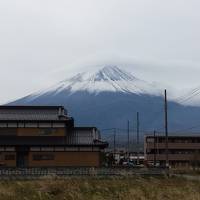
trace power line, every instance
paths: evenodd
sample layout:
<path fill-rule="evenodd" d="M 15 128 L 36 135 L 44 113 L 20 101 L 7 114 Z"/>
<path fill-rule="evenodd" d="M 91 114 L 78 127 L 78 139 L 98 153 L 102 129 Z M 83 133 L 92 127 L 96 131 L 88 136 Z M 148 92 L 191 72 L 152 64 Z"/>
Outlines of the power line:
<path fill-rule="evenodd" d="M 200 91 L 195 94 L 193 94 L 186 98 L 181 101 L 177 102 L 181 104 L 182 104 L 187 102 L 193 98 L 200 95 Z"/>
<path fill-rule="evenodd" d="M 179 101 L 180 102 L 184 100 L 184 99 L 188 96 L 187 95 L 183 95 L 182 95 L 174 99 L 172 100 L 174 101 Z M 192 90 L 193 91 L 189 94 L 191 95 L 188 95 L 189 96 L 193 96 L 192 95 L 193 94 L 199 90 L 199 88 L 194 88 L 196 89 Z"/>
<path fill-rule="evenodd" d="M 191 93 L 188 95 L 183 95 L 172 100 L 180 104 L 184 103 L 199 95 L 200 95 L 200 89 L 198 88 L 194 88 L 196 89 L 193 89 Z"/>
<path fill-rule="evenodd" d="M 173 133 L 177 133 L 190 130 L 197 128 L 199 128 L 200 126 L 200 125 L 196 125 L 198 126 L 193 126 L 188 128 L 176 130 L 177 131 L 173 131 Z"/>
<path fill-rule="evenodd" d="M 186 128 L 180 129 L 170 132 L 171 133 L 178 133 L 191 130 L 196 128 L 200 128 L 200 123 L 199 121 L 198 125 L 196 125 Z M 118 131 L 117 135 L 124 135 L 126 133 L 127 129 L 117 128 L 108 128 L 106 129 L 102 129 L 99 131 L 110 131 L 116 129 Z M 140 133 L 147 134 L 151 134 L 152 132 L 152 130 L 140 130 Z M 164 130 L 158 129 L 156 129 L 156 132 L 159 133 L 164 133 Z M 129 132 L 133 132 L 137 129 L 129 129 Z M 108 134 L 110 135 L 104 135 L 104 137 L 110 137 L 113 135 Z"/>
<path fill-rule="evenodd" d="M 116 127 L 117 132 L 118 130 L 118 134 L 125 134 L 127 131 L 127 129 L 117 128 Z M 144 130 L 140 129 L 140 133 L 152 133 L 152 130 Z M 132 133 L 136 131 L 136 129 L 129 129 L 129 133 Z M 113 129 L 102 129 L 99 131 L 103 132 L 105 130 L 111 130 L 115 129 L 114 127 Z M 157 132 L 162 132 L 158 130 L 157 130 Z"/>

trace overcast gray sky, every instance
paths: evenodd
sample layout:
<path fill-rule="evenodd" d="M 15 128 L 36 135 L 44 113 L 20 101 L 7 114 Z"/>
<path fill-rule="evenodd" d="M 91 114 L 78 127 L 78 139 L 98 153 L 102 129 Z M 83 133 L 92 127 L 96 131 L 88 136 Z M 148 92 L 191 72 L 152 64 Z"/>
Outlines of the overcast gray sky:
<path fill-rule="evenodd" d="M 52 84 L 70 75 L 69 74 L 78 72 L 80 68 L 87 68 L 88 64 L 93 65 L 100 63 L 112 63 L 119 64 L 145 80 L 162 82 L 177 87 L 192 87 L 200 85 L 200 11 L 200 0 L 85 0 L 0 0 L 0 6 L 0 103 L 23 96 L 34 91 Z"/>

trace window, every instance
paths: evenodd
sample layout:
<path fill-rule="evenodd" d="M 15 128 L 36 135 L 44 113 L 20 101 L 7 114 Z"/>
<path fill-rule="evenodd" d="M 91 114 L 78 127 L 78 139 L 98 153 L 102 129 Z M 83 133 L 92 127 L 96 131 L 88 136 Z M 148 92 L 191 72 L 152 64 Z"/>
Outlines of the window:
<path fill-rule="evenodd" d="M 67 147 L 66 146 L 65 151 L 78 151 L 79 150 L 78 147 Z"/>
<path fill-rule="evenodd" d="M 40 151 L 40 147 L 32 147 L 31 146 L 30 151 Z"/>
<path fill-rule="evenodd" d="M 65 151 L 64 147 L 55 147 L 55 151 L 59 151 L 57 152 L 61 151 Z"/>
<path fill-rule="evenodd" d="M 0 128 L 0 135 L 3 136 L 13 136 L 17 135 L 17 128 Z"/>
<path fill-rule="evenodd" d="M 147 138 L 147 142 L 150 143 L 154 142 L 154 138 Z"/>
<path fill-rule="evenodd" d="M 93 147 L 93 151 L 99 151 L 101 149 L 98 147 Z"/>
<path fill-rule="evenodd" d="M 43 155 L 39 154 L 34 154 L 33 156 L 33 160 L 39 161 L 44 160 L 54 160 L 55 156 L 52 154 L 41 154 Z"/>
<path fill-rule="evenodd" d="M 53 127 L 56 128 L 61 128 L 59 127 L 64 128 L 65 127 L 65 123 L 53 123 Z"/>
<path fill-rule="evenodd" d="M 80 147 L 80 149 L 78 150 L 83 151 L 92 151 L 92 147 Z"/>
<path fill-rule="evenodd" d="M 42 146 L 41 151 L 54 151 L 54 148 L 52 147 L 43 147 Z"/>
<path fill-rule="evenodd" d="M 7 147 L 6 146 L 5 151 L 15 151 L 15 147 Z"/>
<path fill-rule="evenodd" d="M 15 155 L 11 154 L 7 154 L 9 155 L 5 155 L 5 160 L 15 160 Z"/>

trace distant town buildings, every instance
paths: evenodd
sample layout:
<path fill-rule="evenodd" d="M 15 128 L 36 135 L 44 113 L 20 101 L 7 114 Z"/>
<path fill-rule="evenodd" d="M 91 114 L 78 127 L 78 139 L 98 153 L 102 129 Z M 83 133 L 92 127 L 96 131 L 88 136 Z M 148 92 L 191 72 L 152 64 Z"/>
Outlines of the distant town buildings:
<path fill-rule="evenodd" d="M 169 136 L 168 139 L 168 151 L 166 151 L 166 149 L 165 136 L 146 136 L 144 140 L 144 150 L 145 160 L 147 164 L 153 166 L 153 165 L 160 166 L 165 166 L 167 153 L 168 154 L 169 164 L 169 166 L 177 168 L 182 167 L 199 166 L 200 168 L 200 137 L 198 136 Z"/>
<path fill-rule="evenodd" d="M 114 150 L 107 151 L 105 155 L 101 156 L 108 144 L 108 143 L 101 140 L 100 133 L 96 127 L 75 127 L 73 118 L 69 117 L 66 110 L 61 106 L 0 106 L 0 167 L 16 167 L 20 168 L 29 167 L 100 167 L 102 162 L 106 166 L 110 166 L 148 166 L 165 167 L 167 156 L 169 161 L 169 165 L 176 168 L 181 167 L 200 166 L 200 136 L 168 136 L 168 149 L 166 149 L 166 140 L 165 136 L 156 135 L 154 136 L 150 135 L 144 137 L 144 153 L 140 151 L 136 152 L 132 151 L 127 152 L 127 148 L 115 148 L 115 152 Z"/>
<path fill-rule="evenodd" d="M 111 161 L 109 164 L 114 166 L 127 166 L 132 167 L 140 165 L 140 166 L 144 166 L 144 152 L 139 152 L 139 154 L 136 152 L 130 151 L 132 152 L 127 153 L 126 149 L 124 148 L 117 148 L 114 153 L 112 150 L 106 152 L 107 159 L 108 157 L 110 162 Z"/>

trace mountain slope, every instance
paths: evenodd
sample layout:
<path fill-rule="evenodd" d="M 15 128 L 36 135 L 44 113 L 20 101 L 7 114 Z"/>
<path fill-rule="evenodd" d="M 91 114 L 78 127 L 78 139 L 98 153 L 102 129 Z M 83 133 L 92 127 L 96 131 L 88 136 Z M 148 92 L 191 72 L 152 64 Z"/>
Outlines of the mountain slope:
<path fill-rule="evenodd" d="M 102 129 L 117 127 L 121 129 L 126 129 L 127 120 L 131 120 L 132 124 L 136 122 L 135 115 L 138 110 L 140 113 L 140 122 L 141 130 L 148 130 L 152 131 L 155 129 L 163 130 L 163 98 L 161 95 L 161 90 L 153 84 L 142 81 L 129 73 L 122 70 L 117 67 L 111 66 L 107 66 L 93 73 L 90 72 L 80 73 L 69 79 L 65 80 L 50 88 L 28 96 L 11 103 L 13 105 L 64 105 L 68 110 L 70 115 L 74 117 L 78 125 L 87 126 L 97 126 Z M 188 127 L 195 126 L 200 123 L 200 107 L 183 106 L 174 102 L 169 102 L 169 130 L 173 131 L 177 129 L 184 129 Z"/>

